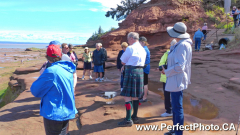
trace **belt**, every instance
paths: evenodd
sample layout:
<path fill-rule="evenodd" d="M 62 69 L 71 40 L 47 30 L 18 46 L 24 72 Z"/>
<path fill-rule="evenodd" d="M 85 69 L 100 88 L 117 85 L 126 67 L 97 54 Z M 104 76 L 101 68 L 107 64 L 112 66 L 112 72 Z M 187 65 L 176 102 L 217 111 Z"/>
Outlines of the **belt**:
<path fill-rule="evenodd" d="M 144 68 L 144 66 L 136 66 L 126 65 L 126 67 L 133 68 Z"/>

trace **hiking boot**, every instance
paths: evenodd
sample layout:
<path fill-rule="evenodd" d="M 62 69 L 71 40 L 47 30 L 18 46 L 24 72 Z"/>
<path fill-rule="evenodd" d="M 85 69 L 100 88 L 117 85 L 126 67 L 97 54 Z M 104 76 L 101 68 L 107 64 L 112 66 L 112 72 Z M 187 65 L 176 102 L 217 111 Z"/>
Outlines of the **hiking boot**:
<path fill-rule="evenodd" d="M 166 113 L 166 112 L 162 114 L 159 116 L 164 117 L 170 117 L 174 115 L 171 113 Z"/>
<path fill-rule="evenodd" d="M 139 124 L 139 120 L 138 117 L 132 118 L 134 117 L 131 117 L 134 124 Z"/>
<path fill-rule="evenodd" d="M 117 124 L 119 125 L 117 126 L 122 127 L 131 127 L 133 125 L 133 121 L 132 120 L 128 121 L 125 119 Z"/>
<path fill-rule="evenodd" d="M 175 135 L 175 133 L 172 129 L 171 131 L 164 133 L 164 135 Z"/>

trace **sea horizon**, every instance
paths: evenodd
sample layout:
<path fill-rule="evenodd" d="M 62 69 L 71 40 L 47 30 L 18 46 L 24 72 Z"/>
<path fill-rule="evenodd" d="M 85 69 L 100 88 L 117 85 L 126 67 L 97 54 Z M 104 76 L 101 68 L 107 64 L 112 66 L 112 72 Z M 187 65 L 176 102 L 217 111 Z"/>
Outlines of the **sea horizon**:
<path fill-rule="evenodd" d="M 30 42 L 24 41 L 0 41 L 0 48 L 18 48 L 22 49 L 31 48 L 33 47 L 42 49 L 44 48 L 48 48 L 46 47 L 50 44 L 49 43 L 41 42 L 34 42 L 28 41 Z M 85 45 L 83 44 L 73 44 L 74 46 L 79 45 Z"/>

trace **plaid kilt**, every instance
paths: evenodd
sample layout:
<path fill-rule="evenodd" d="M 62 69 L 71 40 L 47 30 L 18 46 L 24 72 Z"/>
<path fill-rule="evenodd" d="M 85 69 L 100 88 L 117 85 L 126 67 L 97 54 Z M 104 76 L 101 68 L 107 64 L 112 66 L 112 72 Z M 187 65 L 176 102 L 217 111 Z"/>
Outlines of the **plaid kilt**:
<path fill-rule="evenodd" d="M 128 66 L 125 66 L 125 73 L 123 85 L 123 89 L 121 93 L 120 94 L 121 96 L 132 97 L 139 97 L 139 98 L 143 95 L 144 87 L 144 75 L 143 68 L 136 68 Z"/>

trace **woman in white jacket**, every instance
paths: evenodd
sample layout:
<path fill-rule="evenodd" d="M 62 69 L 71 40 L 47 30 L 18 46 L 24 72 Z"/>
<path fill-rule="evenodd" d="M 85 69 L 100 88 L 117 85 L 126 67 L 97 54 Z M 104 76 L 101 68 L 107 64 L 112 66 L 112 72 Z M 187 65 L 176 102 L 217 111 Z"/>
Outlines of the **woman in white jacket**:
<path fill-rule="evenodd" d="M 192 40 L 190 39 L 190 35 L 186 32 L 187 28 L 185 24 L 181 22 L 174 24 L 174 27 L 169 27 L 168 26 L 167 31 L 170 37 L 176 38 L 180 41 L 177 44 L 172 47 L 170 51 L 168 56 L 167 69 L 164 70 L 165 73 L 167 78 L 165 90 L 171 92 L 171 99 L 173 115 L 173 125 L 179 125 L 179 127 L 183 126 L 184 122 L 183 103 L 182 105 L 183 99 L 183 90 L 187 89 L 189 84 L 190 84 L 191 71 L 192 49 Z M 176 130 L 172 131 L 169 132 L 165 134 L 167 135 L 171 135 L 175 133 L 175 135 L 182 135 L 183 131 L 174 129 Z"/>

